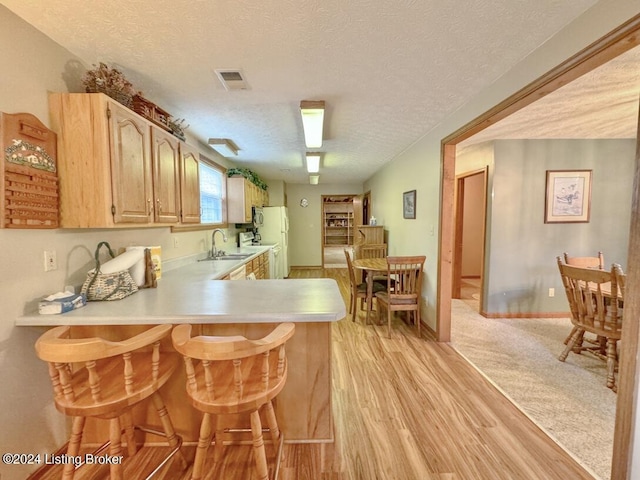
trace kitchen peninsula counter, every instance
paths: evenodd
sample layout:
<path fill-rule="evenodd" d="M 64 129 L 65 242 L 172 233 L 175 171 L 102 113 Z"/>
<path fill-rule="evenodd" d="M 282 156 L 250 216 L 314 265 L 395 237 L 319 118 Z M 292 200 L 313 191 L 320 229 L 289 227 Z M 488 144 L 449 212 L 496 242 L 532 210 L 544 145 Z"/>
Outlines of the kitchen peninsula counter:
<path fill-rule="evenodd" d="M 163 273 L 157 288 L 143 289 L 121 300 L 105 302 L 88 302 L 85 307 L 59 315 L 41 315 L 34 311 L 16 319 L 16 325 L 23 326 L 92 325 L 152 325 L 164 323 L 210 323 L 317 322 L 330 322 L 339 320 L 346 315 L 345 305 L 336 282 L 331 279 L 304 279 L 239 281 L 217 280 L 242 264 L 247 260 L 234 260 L 207 261 L 197 262 Z"/>
<path fill-rule="evenodd" d="M 297 331 L 287 345 L 289 368 L 288 380 L 275 405 L 281 427 L 288 443 L 333 442 L 331 403 L 331 323 L 345 317 L 346 309 L 336 281 L 331 279 L 302 279 L 241 281 L 217 280 L 250 259 L 195 262 L 163 273 L 156 289 L 143 289 L 124 299 L 110 302 L 89 302 L 85 307 L 61 315 L 39 315 L 36 311 L 17 318 L 16 325 L 35 327 L 69 325 L 80 335 L 97 335 L 114 340 L 136 334 L 152 325 L 190 323 L 196 325 L 196 332 L 205 335 L 243 335 L 249 338 L 261 338 L 281 322 L 295 322 Z M 192 408 L 185 392 L 186 379 L 184 371 L 180 368 L 163 388 L 169 391 L 164 396 L 176 428 L 187 444 L 194 444 L 198 440 L 199 416 Z M 107 432 L 98 424 L 89 426 L 84 438 L 103 439 Z"/>

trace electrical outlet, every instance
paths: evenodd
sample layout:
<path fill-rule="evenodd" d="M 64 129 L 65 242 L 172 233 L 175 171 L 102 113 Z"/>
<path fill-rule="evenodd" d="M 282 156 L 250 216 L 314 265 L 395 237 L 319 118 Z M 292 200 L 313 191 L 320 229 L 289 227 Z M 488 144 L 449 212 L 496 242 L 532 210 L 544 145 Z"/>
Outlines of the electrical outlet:
<path fill-rule="evenodd" d="M 548 292 L 548 296 L 550 297 L 554 297 L 555 295 L 555 289 L 553 288 L 549 288 Z"/>
<path fill-rule="evenodd" d="M 55 250 L 52 250 L 48 251 L 44 251 L 44 270 L 45 272 L 49 271 L 52 271 L 57 269 L 57 261 L 56 252 Z"/>

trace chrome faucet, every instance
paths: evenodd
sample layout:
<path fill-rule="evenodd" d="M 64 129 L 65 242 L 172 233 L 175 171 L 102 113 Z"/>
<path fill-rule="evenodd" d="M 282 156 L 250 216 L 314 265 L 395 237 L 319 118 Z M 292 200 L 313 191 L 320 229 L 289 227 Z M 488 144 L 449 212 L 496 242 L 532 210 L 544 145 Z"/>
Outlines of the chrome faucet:
<path fill-rule="evenodd" d="M 215 244 L 215 234 L 219 232 L 222 234 L 224 243 L 225 242 L 227 242 L 227 237 L 225 233 L 222 229 L 218 228 L 217 228 L 213 230 L 212 235 L 212 245 L 210 255 L 211 258 L 215 259 L 218 255 L 218 251 Z"/>

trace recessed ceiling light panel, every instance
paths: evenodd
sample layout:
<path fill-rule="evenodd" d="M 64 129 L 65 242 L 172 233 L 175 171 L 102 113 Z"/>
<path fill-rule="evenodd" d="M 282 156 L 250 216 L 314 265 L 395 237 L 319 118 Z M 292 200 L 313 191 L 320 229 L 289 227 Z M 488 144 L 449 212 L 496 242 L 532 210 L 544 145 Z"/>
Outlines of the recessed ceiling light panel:
<path fill-rule="evenodd" d="M 311 101 L 305 100 L 300 102 L 300 107 L 303 125 L 305 140 L 306 148 L 320 148 L 322 145 L 325 102 L 323 101 Z"/>

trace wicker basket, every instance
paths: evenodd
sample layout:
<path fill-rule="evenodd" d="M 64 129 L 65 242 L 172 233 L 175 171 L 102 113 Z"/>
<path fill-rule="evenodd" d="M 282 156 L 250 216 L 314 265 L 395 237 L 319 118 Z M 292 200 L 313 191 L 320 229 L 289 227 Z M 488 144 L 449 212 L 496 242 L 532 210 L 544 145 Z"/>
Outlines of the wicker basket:
<path fill-rule="evenodd" d="M 103 93 L 107 95 L 111 98 L 115 100 L 128 108 L 132 108 L 133 103 L 133 99 L 132 95 L 114 89 L 104 88 L 99 88 L 87 87 L 86 90 L 87 93 Z"/>
<path fill-rule="evenodd" d="M 173 132 L 169 125 L 169 122 L 171 115 L 167 112 L 143 97 L 139 95 L 135 95 L 132 100 L 133 104 L 132 108 L 135 112 L 149 120 L 155 124 L 170 132 Z"/>

